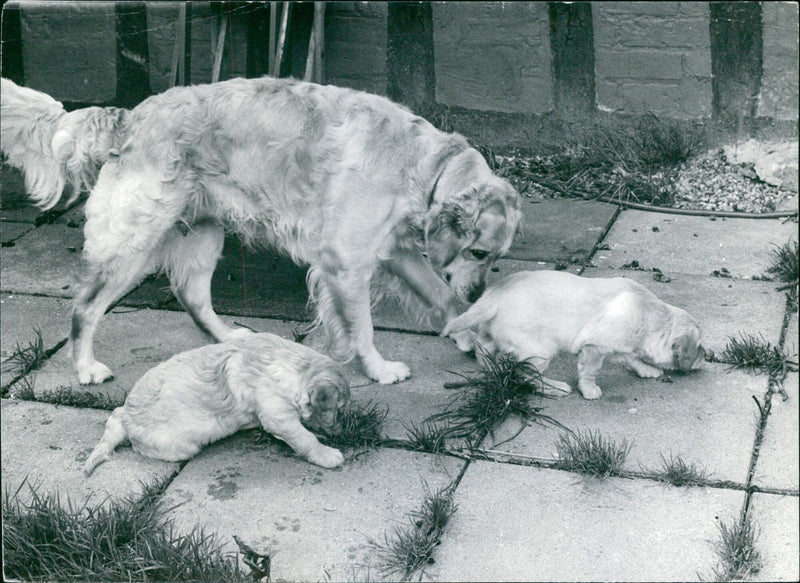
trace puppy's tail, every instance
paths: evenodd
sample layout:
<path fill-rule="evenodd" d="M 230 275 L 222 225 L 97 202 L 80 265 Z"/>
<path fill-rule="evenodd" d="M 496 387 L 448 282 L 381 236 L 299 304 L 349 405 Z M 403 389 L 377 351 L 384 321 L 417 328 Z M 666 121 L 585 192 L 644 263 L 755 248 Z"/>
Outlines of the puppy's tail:
<path fill-rule="evenodd" d="M 67 113 L 61 103 L 41 92 L 19 86 L 4 77 L 0 82 L 0 147 L 9 164 L 23 171 L 27 191 L 34 204 L 45 211 L 59 203 L 66 184 L 72 186 L 67 202 L 71 202 L 83 191 L 93 188 L 99 170 L 122 141 L 124 122 L 128 114 L 127 109 L 91 107 Z"/>
<path fill-rule="evenodd" d="M 479 324 L 493 319 L 497 313 L 497 306 L 494 302 L 480 301 L 474 304 L 465 312 L 452 320 L 446 325 L 441 334 L 443 336 L 447 336 L 467 330 L 472 329 Z"/>
<path fill-rule="evenodd" d="M 84 474 L 88 477 L 100 463 L 106 461 L 117 446 L 127 440 L 127 433 L 120 419 L 121 413 L 121 407 L 117 407 L 112 413 L 107 421 L 105 431 L 100 441 L 87 459 L 83 467 Z"/>

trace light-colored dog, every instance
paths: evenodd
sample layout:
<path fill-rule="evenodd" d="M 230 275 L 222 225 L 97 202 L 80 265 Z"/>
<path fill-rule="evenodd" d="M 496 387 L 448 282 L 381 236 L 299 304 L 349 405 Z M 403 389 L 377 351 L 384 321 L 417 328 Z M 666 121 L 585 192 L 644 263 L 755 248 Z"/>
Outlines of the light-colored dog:
<path fill-rule="evenodd" d="M 71 338 L 80 383 L 101 383 L 113 374 L 93 356 L 94 331 L 106 309 L 152 271 L 166 271 L 174 293 L 199 326 L 220 342 L 242 332 L 229 329 L 211 308 L 210 281 L 222 248 L 224 228 L 241 235 L 247 243 L 272 245 L 309 268 L 307 280 L 318 323 L 323 324 L 341 357 L 358 356 L 368 377 L 383 383 L 398 382 L 411 374 L 405 363 L 386 361 L 374 347 L 371 302 L 384 294 L 398 295 L 412 315 L 424 315 L 446 321 L 457 315 L 462 302 L 472 302 L 482 293 L 490 264 L 509 250 L 521 216 L 519 195 L 510 184 L 494 175 L 480 154 L 460 135 L 443 133 L 418 116 L 382 97 L 342 88 L 267 77 L 175 88 L 149 98 L 132 110 L 93 107 L 67 113 L 57 100 L 2 79 L 0 142 L 10 164 L 23 169 L 29 194 L 39 207 L 49 209 L 59 201 L 66 183 L 75 192 L 94 186 L 85 208 L 84 282 L 74 302 Z"/>
<path fill-rule="evenodd" d="M 461 334 L 459 346 L 463 351 L 475 348 L 479 359 L 499 353 L 506 353 L 521 361 L 530 359 L 540 372 L 546 370 L 552 358 L 560 351 L 578 355 L 579 390 L 585 399 L 597 399 L 602 395 L 595 379 L 606 359 L 619 360 L 641 377 L 658 378 L 666 370 L 688 371 L 700 367 L 706 353 L 701 345 L 701 331 L 696 321 L 684 310 L 665 303 L 640 284 L 623 278 L 586 278 L 563 272 L 539 271 L 514 273 L 489 288 L 475 304 L 445 327 L 443 335 Z M 546 392 L 562 394 L 571 392 L 571 387 L 566 383 L 545 378 Z M 462 337 L 466 330 L 474 331 L 474 336 Z"/>
<path fill-rule="evenodd" d="M 122 443 L 129 441 L 136 452 L 149 457 L 170 461 L 187 460 L 197 454 L 204 446 L 243 429 L 261 427 L 292 447 L 299 456 L 316 465 L 331 468 L 343 464 L 343 456 L 339 450 L 323 445 L 304 425 L 319 432 L 338 433 L 338 416 L 350 397 L 349 385 L 339 365 L 329 358 L 307 347 L 267 333 L 260 333 L 180 353 L 150 370 L 134 385 L 123 406 L 116 408 L 108 419 L 103 437 L 85 462 L 84 471 L 87 476 Z"/>

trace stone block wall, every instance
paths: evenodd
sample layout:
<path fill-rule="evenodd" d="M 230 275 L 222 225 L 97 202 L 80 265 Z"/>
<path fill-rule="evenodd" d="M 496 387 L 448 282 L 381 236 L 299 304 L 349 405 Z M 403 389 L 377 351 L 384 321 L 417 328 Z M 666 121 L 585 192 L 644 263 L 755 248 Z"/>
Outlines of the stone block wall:
<path fill-rule="evenodd" d="M 798 29 L 798 4 L 794 2 L 764 2 L 763 7 L 763 68 L 762 85 L 757 108 L 758 115 L 762 117 L 797 121 L 800 80 L 798 76 L 798 40 L 800 36 Z"/>
<path fill-rule="evenodd" d="M 711 115 L 712 96 L 708 6 L 704 3 L 686 2 L 600 2 L 592 5 L 594 31 L 596 90 L 597 107 L 602 111 L 635 114 L 651 113 L 672 118 L 705 118 Z"/>
<path fill-rule="evenodd" d="M 436 86 L 436 98 L 441 103 L 470 109 L 495 111 L 509 113 L 545 113 L 553 108 L 551 61 L 547 4 L 540 2 L 529 3 L 501 2 L 489 3 L 448 2 L 433 4 L 433 21 Z"/>

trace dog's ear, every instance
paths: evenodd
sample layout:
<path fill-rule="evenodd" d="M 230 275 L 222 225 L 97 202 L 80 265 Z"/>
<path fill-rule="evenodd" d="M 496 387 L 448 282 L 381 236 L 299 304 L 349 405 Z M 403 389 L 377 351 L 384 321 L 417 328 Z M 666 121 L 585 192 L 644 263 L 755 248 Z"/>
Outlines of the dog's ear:
<path fill-rule="evenodd" d="M 691 332 L 687 332 L 674 339 L 671 346 L 673 357 L 673 365 L 676 370 L 687 371 L 691 370 L 699 355 L 702 348 L 699 344 L 697 335 Z"/>
<path fill-rule="evenodd" d="M 434 209 L 434 213 L 428 223 L 430 232 L 434 233 L 443 228 L 451 231 L 456 234 L 459 238 L 464 236 L 474 229 L 480 210 L 476 195 L 477 191 L 477 186 L 471 186 L 459 194 L 443 202 Z"/>

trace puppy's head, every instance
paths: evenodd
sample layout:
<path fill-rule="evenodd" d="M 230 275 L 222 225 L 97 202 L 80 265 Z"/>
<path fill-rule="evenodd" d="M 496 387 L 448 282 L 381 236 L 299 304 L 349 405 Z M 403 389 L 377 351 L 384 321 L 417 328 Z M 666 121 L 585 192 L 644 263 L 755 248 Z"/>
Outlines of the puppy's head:
<path fill-rule="evenodd" d="M 301 410 L 302 423 L 310 429 L 333 435 L 340 432 L 340 415 L 350 398 L 349 384 L 340 366 L 333 361 L 325 357 L 324 359 L 317 359 L 310 361 L 307 369 L 304 374 L 304 385 L 303 390 L 307 392 L 307 398 L 303 399 Z"/>
<path fill-rule="evenodd" d="M 519 195 L 510 184 L 499 178 L 491 175 L 440 203 L 429 216 L 426 228 L 426 250 L 433 268 L 462 302 L 473 303 L 483 293 L 489 268 L 496 259 L 508 253 L 521 218 Z"/>
<path fill-rule="evenodd" d="M 705 350 L 701 344 L 701 338 L 702 334 L 700 328 L 694 319 L 687 313 L 682 310 L 676 310 L 671 333 L 669 338 L 672 361 L 670 369 L 687 372 L 699 368 L 705 359 Z"/>

